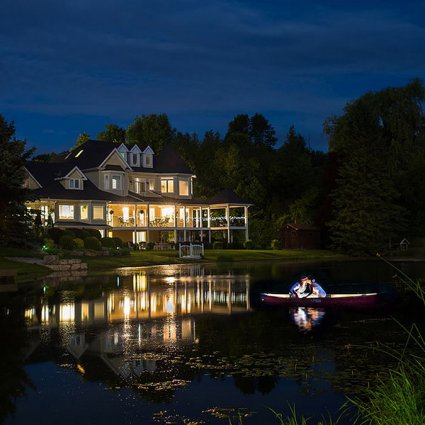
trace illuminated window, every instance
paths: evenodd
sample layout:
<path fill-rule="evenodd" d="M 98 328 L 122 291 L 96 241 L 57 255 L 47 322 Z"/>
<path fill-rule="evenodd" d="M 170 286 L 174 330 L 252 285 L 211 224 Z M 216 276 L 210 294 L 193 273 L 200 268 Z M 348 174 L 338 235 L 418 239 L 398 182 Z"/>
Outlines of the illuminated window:
<path fill-rule="evenodd" d="M 189 183 L 187 179 L 183 179 L 185 180 L 179 180 L 179 194 L 182 196 L 188 196 L 189 194 Z"/>
<path fill-rule="evenodd" d="M 174 179 L 172 178 L 161 178 L 161 192 L 164 193 L 173 193 L 174 191 Z"/>
<path fill-rule="evenodd" d="M 102 206 L 93 206 L 93 219 L 96 220 L 103 220 L 104 218 L 104 207 Z"/>
<path fill-rule="evenodd" d="M 149 190 L 155 190 L 155 179 L 149 179 Z"/>
<path fill-rule="evenodd" d="M 138 193 L 145 193 L 147 190 L 147 184 L 146 180 L 135 179 L 135 192 Z"/>
<path fill-rule="evenodd" d="M 174 208 L 172 207 L 163 207 L 165 208 L 161 208 L 161 216 L 164 217 L 172 217 L 174 214 Z"/>
<path fill-rule="evenodd" d="M 86 205 L 81 205 L 80 208 L 80 219 L 83 220 L 87 220 L 88 218 L 88 206 Z"/>
<path fill-rule="evenodd" d="M 69 188 L 72 189 L 80 189 L 80 180 L 78 179 L 70 179 L 69 182 Z"/>
<path fill-rule="evenodd" d="M 112 186 L 111 184 L 111 188 L 117 190 L 121 190 L 121 176 L 117 175 L 113 175 L 111 180 Z"/>
<path fill-rule="evenodd" d="M 74 206 L 72 205 L 59 205 L 59 219 L 74 219 Z"/>

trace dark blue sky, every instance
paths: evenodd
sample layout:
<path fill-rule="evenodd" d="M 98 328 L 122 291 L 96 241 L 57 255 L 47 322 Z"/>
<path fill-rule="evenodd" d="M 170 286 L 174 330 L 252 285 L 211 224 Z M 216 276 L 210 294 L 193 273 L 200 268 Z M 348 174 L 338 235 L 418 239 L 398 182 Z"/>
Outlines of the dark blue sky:
<path fill-rule="evenodd" d="M 260 112 L 269 119 L 281 139 L 292 123 L 309 141 L 312 147 L 326 150 L 326 141 L 322 134 L 322 123 L 330 114 L 340 114 L 346 102 L 370 90 L 402 85 L 416 77 L 425 79 L 425 1 L 365 1 L 361 0 L 315 1 L 215 1 L 183 0 L 179 1 L 55 0 L 3 0 L 1 7 L 0 46 L 0 114 L 15 122 L 18 136 L 37 146 L 38 152 L 64 150 L 73 145 L 79 133 L 85 131 L 94 137 L 109 121 L 126 127 L 136 115 L 167 112 L 173 126 L 182 131 L 195 132 L 202 136 L 209 129 L 225 132 L 228 123 L 235 114 Z"/>

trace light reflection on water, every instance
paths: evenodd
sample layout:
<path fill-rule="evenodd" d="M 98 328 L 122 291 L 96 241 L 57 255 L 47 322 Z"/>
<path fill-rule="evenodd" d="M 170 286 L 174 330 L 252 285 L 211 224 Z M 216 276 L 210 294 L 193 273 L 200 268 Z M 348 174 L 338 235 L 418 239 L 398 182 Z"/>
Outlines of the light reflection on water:
<path fill-rule="evenodd" d="M 156 267 L 147 269 L 121 270 L 119 274 L 72 284 L 49 283 L 46 292 L 35 297 L 27 297 L 23 315 L 34 346 L 27 358 L 28 368 L 48 362 L 84 378 L 83 385 L 89 398 L 107 389 L 121 394 L 124 387 L 138 396 L 134 402 L 133 412 L 146 411 L 141 423 L 150 423 L 153 412 L 164 408 L 164 402 L 176 409 L 183 402 L 185 416 L 202 417 L 202 410 L 221 405 L 262 409 L 267 405 L 279 411 L 286 407 L 286 400 L 300 404 L 305 415 L 322 414 L 327 409 L 332 410 L 342 403 L 347 389 L 363 388 L 370 375 L 376 377 L 380 367 L 387 369 L 389 365 L 380 359 L 375 363 L 365 349 L 355 353 L 350 347 L 356 344 L 374 344 L 378 337 L 384 342 L 397 340 L 397 333 L 388 334 L 389 314 L 368 317 L 343 314 L 337 317 L 321 309 L 305 308 L 270 311 L 257 310 L 252 289 L 257 277 L 248 272 L 216 270 L 212 272 L 199 265 Z M 19 408 L 18 415 L 22 420 L 31 416 Z M 259 423 L 259 418 L 247 419 L 244 423 Z M 89 387 L 93 382 L 102 382 L 102 387 Z M 191 398 L 191 407 L 184 403 L 185 397 Z M 33 376 L 36 386 L 41 384 L 38 376 Z M 203 418 L 208 423 L 214 423 L 214 418 Z M 70 386 L 75 386 L 67 376 L 66 381 Z M 37 395 L 39 402 L 49 402 Z M 64 406 L 71 401 L 63 397 Z"/>

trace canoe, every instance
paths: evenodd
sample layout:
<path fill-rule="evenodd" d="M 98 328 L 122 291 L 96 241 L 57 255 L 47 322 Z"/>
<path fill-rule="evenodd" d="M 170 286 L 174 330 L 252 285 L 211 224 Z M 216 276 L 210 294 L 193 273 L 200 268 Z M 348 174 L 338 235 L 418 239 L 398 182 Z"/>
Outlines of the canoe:
<path fill-rule="evenodd" d="M 361 308 L 372 307 L 381 304 L 382 300 L 379 293 L 340 294 L 329 294 L 323 298 L 309 298 L 311 297 L 302 298 L 290 297 L 288 293 L 283 294 L 275 293 L 261 293 L 261 302 L 266 305 L 270 305 L 294 307 L 338 307 Z"/>

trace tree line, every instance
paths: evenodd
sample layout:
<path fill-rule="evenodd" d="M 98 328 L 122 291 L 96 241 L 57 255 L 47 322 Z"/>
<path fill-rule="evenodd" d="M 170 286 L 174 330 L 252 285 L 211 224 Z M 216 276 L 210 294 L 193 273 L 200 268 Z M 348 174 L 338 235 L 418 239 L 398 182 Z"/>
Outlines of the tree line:
<path fill-rule="evenodd" d="M 423 108 L 425 89 L 421 80 L 414 80 L 405 86 L 367 93 L 346 105 L 341 115 L 329 117 L 324 124 L 324 132 L 328 136 L 329 148 L 327 153 L 310 148 L 302 135 L 291 125 L 279 148 L 275 129 L 262 114 L 238 114 L 230 121 L 224 136 L 211 130 L 201 138 L 195 134 L 183 133 L 173 128 L 166 114 L 139 115 L 126 129 L 111 123 L 96 135 L 96 139 L 111 142 L 150 145 L 157 154 L 167 145 L 173 146 L 188 163 L 197 177 L 195 181 L 195 197 L 207 198 L 226 188 L 231 189 L 254 206 L 250 208 L 250 236 L 257 248 L 269 248 L 273 239 L 281 239 L 283 226 L 288 223 L 312 224 L 322 228 L 324 246 L 355 254 L 375 254 L 401 238 L 412 236 L 425 236 L 425 118 Z M 22 142 L 15 140 L 5 119 L 0 118 L 0 126 L 2 149 L 0 164 L 6 161 L 4 146 Z M 81 133 L 74 148 L 90 138 L 89 134 Z M 40 161 L 50 160 L 54 154 L 35 156 Z"/>

